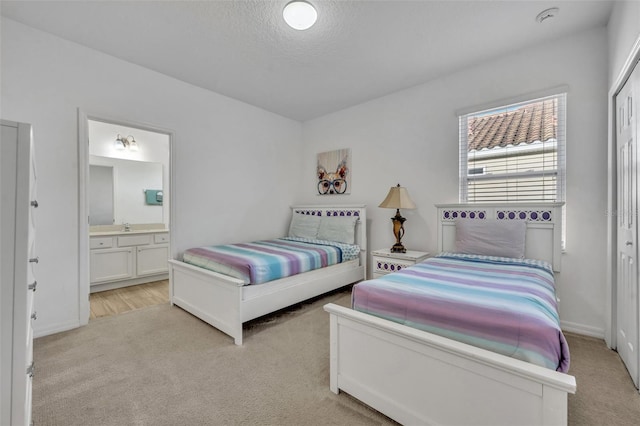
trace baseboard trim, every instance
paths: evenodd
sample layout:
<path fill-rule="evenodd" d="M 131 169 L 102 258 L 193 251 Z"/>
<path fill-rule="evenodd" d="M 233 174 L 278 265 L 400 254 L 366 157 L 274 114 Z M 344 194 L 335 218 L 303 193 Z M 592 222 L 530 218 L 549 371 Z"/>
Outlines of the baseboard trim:
<path fill-rule="evenodd" d="M 132 279 L 123 280 L 114 282 L 109 282 L 98 284 L 92 284 L 90 287 L 90 293 L 92 294 L 98 292 L 106 291 L 120 288 L 142 284 L 158 281 L 167 280 L 169 279 L 169 273 L 160 273 L 162 274 L 155 275 L 145 276 Z"/>
<path fill-rule="evenodd" d="M 75 320 L 76 321 L 71 321 L 63 323 L 49 325 L 49 326 L 41 328 L 34 327 L 34 338 L 44 337 L 49 335 L 58 333 L 74 329 L 80 327 L 79 321 Z"/>
<path fill-rule="evenodd" d="M 560 324 L 563 331 L 569 332 L 573 333 L 597 338 L 604 339 L 605 335 L 604 329 L 588 326 L 581 324 L 565 321 L 561 321 Z"/>

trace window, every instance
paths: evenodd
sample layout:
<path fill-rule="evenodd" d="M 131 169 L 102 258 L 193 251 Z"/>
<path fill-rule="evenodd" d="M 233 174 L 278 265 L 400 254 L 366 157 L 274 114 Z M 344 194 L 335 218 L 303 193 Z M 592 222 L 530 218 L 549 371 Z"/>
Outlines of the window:
<path fill-rule="evenodd" d="M 565 195 L 565 122 L 566 94 L 555 95 L 492 109 L 460 115 L 459 119 L 460 159 L 460 201 L 470 203 L 493 202 L 563 202 Z"/>

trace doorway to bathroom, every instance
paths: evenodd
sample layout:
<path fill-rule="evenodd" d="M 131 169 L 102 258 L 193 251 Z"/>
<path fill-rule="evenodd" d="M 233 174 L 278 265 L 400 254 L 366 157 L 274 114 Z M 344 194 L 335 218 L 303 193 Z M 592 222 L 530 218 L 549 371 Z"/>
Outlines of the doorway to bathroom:
<path fill-rule="evenodd" d="M 79 274 L 80 278 L 79 301 L 80 324 L 87 324 L 89 320 L 155 304 L 168 303 L 168 261 L 171 251 L 171 157 L 173 132 L 150 126 L 81 113 L 79 154 L 80 166 L 80 217 L 87 220 L 80 220 L 79 239 Z"/>

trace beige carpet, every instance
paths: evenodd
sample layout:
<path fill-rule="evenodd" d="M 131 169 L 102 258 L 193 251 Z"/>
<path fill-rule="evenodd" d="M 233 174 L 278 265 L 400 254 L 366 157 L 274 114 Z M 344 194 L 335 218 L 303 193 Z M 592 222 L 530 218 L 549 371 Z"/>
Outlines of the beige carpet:
<path fill-rule="evenodd" d="M 569 425 L 598 425 L 640 425 L 640 396 L 617 352 L 608 349 L 602 340 L 566 333 L 569 344 L 571 357 L 570 373 L 576 377 L 577 389 L 576 395 L 569 395 Z"/>
<path fill-rule="evenodd" d="M 35 425 L 339 425 L 382 425 L 395 423 L 346 394 L 335 395 L 328 389 L 328 316 L 321 308 L 326 303 L 349 304 L 349 293 L 342 291 L 249 323 L 245 328 L 245 346 L 236 347 L 230 338 L 178 308 L 160 305 L 92 321 L 86 327 L 38 339 L 35 343 L 36 374 L 34 378 L 33 413 Z M 570 335 L 569 339 L 572 352 L 572 372 L 578 381 L 578 393 L 570 398 L 570 425 L 638 424 L 640 417 L 640 399 L 616 354 L 605 347 L 602 341 Z"/>

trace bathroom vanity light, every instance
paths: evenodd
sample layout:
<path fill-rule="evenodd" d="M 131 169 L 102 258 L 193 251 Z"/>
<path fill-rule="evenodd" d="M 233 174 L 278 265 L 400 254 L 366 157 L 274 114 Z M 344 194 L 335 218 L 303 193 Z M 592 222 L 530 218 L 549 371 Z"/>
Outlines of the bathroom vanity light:
<path fill-rule="evenodd" d="M 119 150 L 123 150 L 127 149 L 131 151 L 138 151 L 138 145 L 133 136 L 130 135 L 125 138 L 118 134 L 114 143 L 115 148 Z"/>
<path fill-rule="evenodd" d="M 295 0 L 288 3 L 283 10 L 283 18 L 288 25 L 297 30 L 305 30 L 313 26 L 317 19 L 317 12 L 313 5 L 305 1 L 299 0 Z"/>

